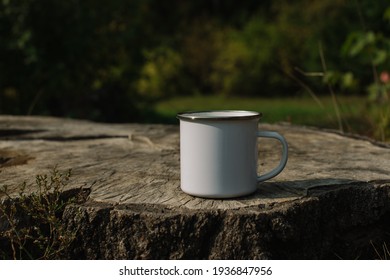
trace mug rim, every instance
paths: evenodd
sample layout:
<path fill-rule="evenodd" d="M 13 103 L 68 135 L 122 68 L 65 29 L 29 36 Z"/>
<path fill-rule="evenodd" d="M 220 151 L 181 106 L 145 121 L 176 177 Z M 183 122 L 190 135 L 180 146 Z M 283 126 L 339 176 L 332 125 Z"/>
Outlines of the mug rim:
<path fill-rule="evenodd" d="M 251 120 L 260 119 L 263 114 L 255 111 L 239 110 L 209 110 L 207 111 L 193 111 L 181 112 L 176 115 L 179 120 L 195 121 L 196 120 L 214 120 L 212 121 L 219 120 Z"/>

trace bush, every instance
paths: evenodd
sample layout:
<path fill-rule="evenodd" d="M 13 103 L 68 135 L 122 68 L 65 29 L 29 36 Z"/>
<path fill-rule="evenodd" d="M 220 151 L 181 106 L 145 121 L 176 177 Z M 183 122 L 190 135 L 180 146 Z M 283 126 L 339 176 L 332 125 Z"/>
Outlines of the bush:
<path fill-rule="evenodd" d="M 220 50 L 212 64 L 212 69 L 211 78 L 215 91 L 226 95 L 251 96 L 270 96 L 274 92 L 272 88 L 281 90 L 283 81 L 275 63 L 278 59 L 279 38 L 274 26 L 264 23 L 263 19 L 259 17 L 254 17 L 244 26 L 242 30 L 228 30 L 222 39 Z"/>
<path fill-rule="evenodd" d="M 186 90 L 184 80 L 182 73 L 183 69 L 183 63 L 181 55 L 170 48 L 164 47 L 157 47 L 159 48 L 144 52 L 145 62 L 140 71 L 140 76 L 137 82 L 136 87 L 139 94 L 148 99 L 156 100 L 177 95 Z"/>

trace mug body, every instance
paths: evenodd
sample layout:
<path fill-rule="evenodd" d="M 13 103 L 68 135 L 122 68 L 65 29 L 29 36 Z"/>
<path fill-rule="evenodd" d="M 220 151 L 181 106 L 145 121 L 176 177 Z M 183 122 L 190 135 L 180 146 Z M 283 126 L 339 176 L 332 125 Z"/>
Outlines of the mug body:
<path fill-rule="evenodd" d="M 200 112 L 179 114 L 180 124 L 180 156 L 181 178 L 181 189 L 188 194 L 201 197 L 214 198 L 228 198 L 241 196 L 249 194 L 255 191 L 257 186 L 257 137 L 258 121 L 261 115 L 255 112 L 239 111 L 215 111 L 211 112 Z"/>

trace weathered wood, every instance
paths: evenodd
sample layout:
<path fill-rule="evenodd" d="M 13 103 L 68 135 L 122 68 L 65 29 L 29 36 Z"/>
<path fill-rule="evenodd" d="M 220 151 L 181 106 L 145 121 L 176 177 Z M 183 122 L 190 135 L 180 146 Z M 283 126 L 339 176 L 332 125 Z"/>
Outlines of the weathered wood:
<path fill-rule="evenodd" d="M 296 126 L 260 124 L 261 129 L 278 131 L 285 136 L 289 144 L 289 161 L 284 171 L 274 179 L 258 185 L 258 190 L 255 194 L 237 199 L 218 200 L 197 198 L 187 195 L 180 190 L 179 139 L 179 127 L 175 125 L 131 124 L 106 124 L 77 120 L 42 117 L 0 116 L 0 185 L 8 185 L 12 191 L 25 180 L 30 185 L 35 179 L 35 175 L 46 173 L 55 166 L 62 170 L 72 169 L 72 176 L 68 188 L 84 188 L 90 190 L 89 200 L 64 214 L 71 227 L 79 227 L 80 236 L 78 248 L 69 256 L 87 258 L 321 258 L 333 256 L 331 250 L 341 241 L 335 237 L 335 231 L 342 236 L 347 232 L 377 224 L 389 215 L 390 163 L 390 149 L 383 144 L 379 145 L 368 140 L 345 136 L 337 133 Z M 261 139 L 259 143 L 259 174 L 269 170 L 278 162 L 280 148 L 275 140 Z M 76 208 L 84 214 L 80 217 L 73 215 Z M 325 232 L 330 236 L 316 236 Z M 102 246 L 96 248 L 96 241 Z"/>

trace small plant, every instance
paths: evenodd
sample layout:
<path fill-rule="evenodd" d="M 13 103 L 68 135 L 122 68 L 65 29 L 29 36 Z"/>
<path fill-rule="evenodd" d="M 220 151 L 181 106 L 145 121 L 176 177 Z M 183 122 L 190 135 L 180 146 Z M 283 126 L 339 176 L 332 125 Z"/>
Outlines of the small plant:
<path fill-rule="evenodd" d="M 58 259 L 75 238 L 75 232 L 69 231 L 66 226 L 61 222 L 62 214 L 66 206 L 73 202 L 74 199 L 64 197 L 63 193 L 63 189 L 70 179 L 71 173 L 71 169 L 63 174 L 55 168 L 47 175 L 37 175 L 35 182 L 36 191 L 30 193 L 26 193 L 26 185 L 25 181 L 19 188 L 19 192 L 17 197 L 11 196 L 7 186 L 3 186 L 0 191 L 4 198 L 0 202 L 0 258 L 9 259 Z"/>
<path fill-rule="evenodd" d="M 378 27 L 367 26 L 363 17 L 364 12 L 358 4 L 357 7 L 357 13 L 361 18 L 361 30 L 357 30 L 349 33 L 341 47 L 341 56 L 345 59 L 348 70 L 342 68 L 340 63 L 334 70 L 328 70 L 321 45 L 319 51 L 323 72 L 310 72 L 298 71 L 308 76 L 313 76 L 322 77 L 323 84 L 327 86 L 332 97 L 339 125 L 339 130 L 343 132 L 343 124 L 333 88 L 346 92 L 365 93 L 367 97 L 365 109 L 361 114 L 363 117 L 360 121 L 369 123 L 369 126 L 364 133 L 369 136 L 377 140 L 385 142 L 390 140 L 390 75 L 389 71 L 390 67 L 390 37 L 385 31 Z M 390 7 L 387 7 L 380 18 L 378 16 L 378 22 L 387 27 L 390 22 Z"/>
<path fill-rule="evenodd" d="M 378 259 L 383 260 L 390 260 L 390 251 L 386 243 L 383 243 L 381 247 L 383 248 L 377 248 L 372 241 L 370 242 L 375 252 Z"/>

